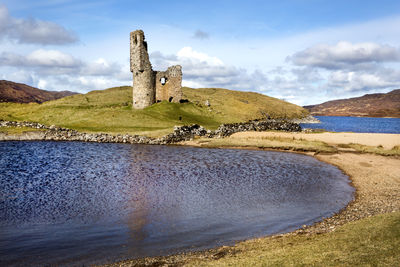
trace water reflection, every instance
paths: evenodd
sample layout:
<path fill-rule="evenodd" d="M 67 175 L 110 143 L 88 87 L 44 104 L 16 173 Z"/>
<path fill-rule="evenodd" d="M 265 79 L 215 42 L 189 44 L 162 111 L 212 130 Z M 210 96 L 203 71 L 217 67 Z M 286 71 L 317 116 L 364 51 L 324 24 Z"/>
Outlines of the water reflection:
<path fill-rule="evenodd" d="M 110 262 L 127 258 L 160 255 L 192 249 L 202 249 L 256 236 L 291 230 L 304 224 L 314 222 L 339 210 L 351 200 L 353 190 L 348 184 L 348 179 L 337 168 L 318 161 L 311 157 L 287 153 L 237 150 L 201 149 L 196 148 L 116 144 L 97 144 L 65 142 L 2 142 L 0 146 L 0 168 L 5 171 L 0 173 L 0 265 L 43 265 L 54 264 L 67 266 Z"/>
<path fill-rule="evenodd" d="M 146 146 L 141 146 L 137 147 L 131 147 L 131 161 L 130 168 L 132 174 L 136 174 L 136 184 L 135 189 L 132 193 L 132 200 L 130 206 L 134 208 L 127 217 L 127 224 L 129 229 L 131 240 L 135 242 L 140 242 L 150 235 L 146 231 L 145 227 L 148 223 L 150 219 L 149 217 L 149 213 L 151 209 L 151 203 L 148 198 L 145 179 L 147 179 L 145 176 L 145 169 L 141 166 L 140 162 L 151 162 L 151 156 L 148 151 L 145 150 Z"/>

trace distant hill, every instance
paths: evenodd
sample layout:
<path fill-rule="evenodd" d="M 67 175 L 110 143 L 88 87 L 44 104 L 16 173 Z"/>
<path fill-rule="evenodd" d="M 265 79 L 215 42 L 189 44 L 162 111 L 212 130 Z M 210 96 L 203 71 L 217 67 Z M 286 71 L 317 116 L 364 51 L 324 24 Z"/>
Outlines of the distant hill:
<path fill-rule="evenodd" d="M 4 80 L 0 80 L 0 102 L 30 103 L 31 102 L 41 103 L 46 101 L 53 100 L 76 94 L 78 94 L 74 92 L 68 91 L 49 91 L 43 90 L 36 88 L 23 84 Z"/>
<path fill-rule="evenodd" d="M 321 104 L 305 106 L 303 107 L 310 111 L 311 115 L 320 116 L 353 116 L 376 117 L 395 117 L 400 118 L 400 88 L 387 93 L 367 94 L 363 96 L 359 97 L 329 101 Z"/>

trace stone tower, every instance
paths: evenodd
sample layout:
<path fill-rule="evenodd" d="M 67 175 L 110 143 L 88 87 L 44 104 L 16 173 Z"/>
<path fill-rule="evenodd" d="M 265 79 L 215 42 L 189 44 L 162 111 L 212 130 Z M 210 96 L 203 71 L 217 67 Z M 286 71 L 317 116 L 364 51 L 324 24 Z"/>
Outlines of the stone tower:
<path fill-rule="evenodd" d="M 141 30 L 137 30 L 130 33 L 130 69 L 133 74 L 133 108 L 137 109 L 141 109 L 151 105 L 157 102 L 165 100 L 171 102 L 177 102 L 179 103 L 182 98 L 182 67 L 179 65 L 169 67 L 165 72 L 153 71 L 149 58 L 147 46 L 147 42 L 145 41 L 144 32 Z"/>
<path fill-rule="evenodd" d="M 145 40 L 144 33 L 141 29 L 130 33 L 130 67 L 133 74 L 133 108 L 140 109 L 152 105 L 155 101 L 155 79 L 153 70 L 150 62 L 148 53 L 147 48 L 147 43 Z"/>

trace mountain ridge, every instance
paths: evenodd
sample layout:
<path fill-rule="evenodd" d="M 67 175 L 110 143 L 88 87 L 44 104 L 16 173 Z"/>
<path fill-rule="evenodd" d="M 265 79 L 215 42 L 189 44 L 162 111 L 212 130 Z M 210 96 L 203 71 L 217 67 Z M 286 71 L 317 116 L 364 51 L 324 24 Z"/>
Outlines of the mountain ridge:
<path fill-rule="evenodd" d="M 73 95 L 79 93 L 68 91 L 49 91 L 36 88 L 22 83 L 18 83 L 10 81 L 4 80 L 0 80 L 0 102 L 28 103 L 34 102 L 37 103 L 42 103 L 50 100 L 54 100 Z"/>
<path fill-rule="evenodd" d="M 400 88 L 387 93 L 382 93 L 368 94 L 358 97 L 343 99 L 332 100 L 320 104 L 304 106 L 313 116 L 348 116 L 371 117 L 393 117 L 400 118 Z"/>

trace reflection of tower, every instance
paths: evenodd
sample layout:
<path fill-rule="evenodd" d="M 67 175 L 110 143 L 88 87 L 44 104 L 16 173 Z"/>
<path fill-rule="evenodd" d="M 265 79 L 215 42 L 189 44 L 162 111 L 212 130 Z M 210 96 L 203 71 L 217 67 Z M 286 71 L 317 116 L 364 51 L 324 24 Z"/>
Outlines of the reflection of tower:
<path fill-rule="evenodd" d="M 134 205 L 134 210 L 129 214 L 128 219 L 128 225 L 131 238 L 135 242 L 139 242 L 143 240 L 147 237 L 148 233 L 146 232 L 145 228 L 149 222 L 147 217 L 149 212 L 149 208 L 146 197 L 146 192 L 140 188 L 135 191 L 135 198 L 130 205 Z"/>
<path fill-rule="evenodd" d="M 147 49 L 147 43 L 145 40 L 144 33 L 141 29 L 130 33 L 130 67 L 133 74 L 133 108 L 140 109 L 152 105 L 155 101 L 155 75 L 152 69 Z"/>
<path fill-rule="evenodd" d="M 150 234 L 146 231 L 146 227 L 151 221 L 151 209 L 152 203 L 151 196 L 148 195 L 149 187 L 149 175 L 146 171 L 146 167 L 144 164 L 147 160 L 151 160 L 146 157 L 146 153 L 141 152 L 141 146 L 132 146 L 132 155 L 130 167 L 130 171 L 132 175 L 131 179 L 134 179 L 134 187 L 131 191 L 132 197 L 130 204 L 132 209 L 128 217 L 128 222 L 127 222 L 129 229 L 131 241 L 135 243 L 140 244 Z"/>
<path fill-rule="evenodd" d="M 180 229 L 175 229 L 175 224 L 181 216 L 181 203 L 177 200 L 183 198 L 176 193 L 181 193 L 177 188 L 182 180 L 173 178 L 171 170 L 166 163 L 167 161 L 163 156 L 170 157 L 170 154 L 163 152 L 164 148 L 156 148 L 152 146 L 146 146 L 138 145 L 132 147 L 132 151 L 130 168 L 131 178 L 134 185 L 130 191 L 132 197 L 128 204 L 130 207 L 130 212 L 127 216 L 127 225 L 129 229 L 130 238 L 131 242 L 144 246 L 148 242 L 153 242 L 155 238 L 164 238 L 171 232 L 179 232 Z"/>

